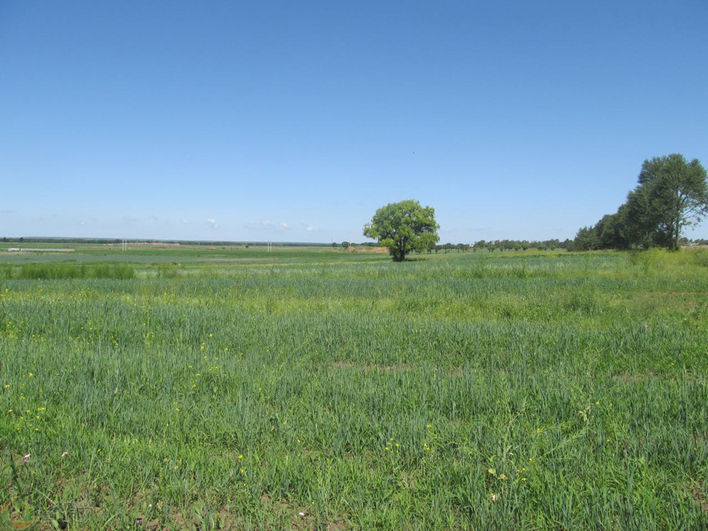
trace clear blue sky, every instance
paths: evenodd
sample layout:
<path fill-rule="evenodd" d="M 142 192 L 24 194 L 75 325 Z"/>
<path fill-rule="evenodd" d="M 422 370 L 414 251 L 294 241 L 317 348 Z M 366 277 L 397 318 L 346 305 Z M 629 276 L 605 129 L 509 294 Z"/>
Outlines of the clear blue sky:
<path fill-rule="evenodd" d="M 299 241 L 364 241 L 361 228 L 381 205 L 411 197 L 436 208 L 442 241 L 469 242 L 481 239 L 573 237 L 577 229 L 615 211 L 633 187 L 643 159 L 678 152 L 708 165 L 708 6 L 705 0 L 578 1 L 276 2 L 45 2 L 0 0 L 0 235 Z M 708 237 L 708 222 L 689 232 L 690 237 Z"/>

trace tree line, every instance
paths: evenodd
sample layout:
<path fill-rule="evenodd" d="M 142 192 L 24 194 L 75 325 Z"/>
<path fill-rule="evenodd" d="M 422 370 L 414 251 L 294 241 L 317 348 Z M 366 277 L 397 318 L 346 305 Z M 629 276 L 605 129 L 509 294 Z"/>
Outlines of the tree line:
<path fill-rule="evenodd" d="M 706 184 L 706 171 L 697 159 L 687 162 L 683 155 L 673 154 L 654 158 L 644 162 L 639 174 L 637 186 L 628 194 L 626 202 L 619 207 L 616 213 L 603 216 L 594 226 L 584 227 L 579 230 L 573 242 L 573 250 L 620 249 L 644 249 L 655 246 L 677 250 L 685 240 L 681 236 L 683 229 L 700 221 L 708 212 L 708 188 Z"/>
<path fill-rule="evenodd" d="M 451 243 L 447 243 L 440 245 L 436 245 L 433 250 L 436 252 L 463 251 L 475 250 L 473 251 L 485 250 L 490 252 L 499 251 L 519 251 L 531 249 L 544 250 L 564 249 L 569 250 L 573 243 L 570 239 L 562 240 L 557 239 L 541 240 L 516 240 L 505 239 L 501 240 L 480 240 L 471 244 L 459 243 L 455 244 Z"/>

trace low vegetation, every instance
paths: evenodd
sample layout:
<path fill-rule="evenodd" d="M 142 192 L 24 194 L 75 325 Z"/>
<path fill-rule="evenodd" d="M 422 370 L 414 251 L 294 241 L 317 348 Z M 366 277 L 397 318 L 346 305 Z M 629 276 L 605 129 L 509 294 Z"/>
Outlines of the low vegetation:
<path fill-rule="evenodd" d="M 130 279 L 135 277 L 135 269 L 129 265 L 123 264 L 90 264 L 42 263 L 25 263 L 15 267 L 7 265 L 0 268 L 0 278 L 13 279 L 63 279 L 96 278 Z"/>
<path fill-rule="evenodd" d="M 76 264 L 25 263 L 7 257 L 0 289 L 0 520 L 70 528 L 325 528 L 704 528 L 708 522 L 708 253 L 704 251 L 625 253 L 516 252 L 427 254 L 414 261 L 393 264 L 385 255 L 352 253 L 341 250 L 181 250 L 75 254 Z"/>

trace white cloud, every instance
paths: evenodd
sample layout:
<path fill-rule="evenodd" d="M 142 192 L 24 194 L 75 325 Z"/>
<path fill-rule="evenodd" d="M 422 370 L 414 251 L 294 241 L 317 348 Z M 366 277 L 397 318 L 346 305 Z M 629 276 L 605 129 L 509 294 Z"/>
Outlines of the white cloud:
<path fill-rule="evenodd" d="M 255 230 L 260 230 L 269 229 L 273 228 L 273 224 L 271 221 L 267 220 L 261 220 L 263 221 L 253 223 L 249 223 L 245 225 L 244 224 L 244 228 Z"/>
<path fill-rule="evenodd" d="M 291 229 L 288 223 L 283 221 L 278 223 L 273 222 L 269 220 L 263 220 L 255 223 L 249 223 L 243 226 L 246 228 L 253 230 L 278 230 L 278 231 Z"/>
<path fill-rule="evenodd" d="M 206 220 L 212 229 L 214 229 L 218 227 L 216 220 L 213 218 L 209 218 Z"/>

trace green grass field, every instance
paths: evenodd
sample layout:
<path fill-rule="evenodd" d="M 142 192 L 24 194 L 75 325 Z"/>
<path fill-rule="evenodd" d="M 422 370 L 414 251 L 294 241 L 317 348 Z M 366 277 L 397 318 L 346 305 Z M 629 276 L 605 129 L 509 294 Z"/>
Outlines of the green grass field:
<path fill-rule="evenodd" d="M 696 529 L 708 527 L 708 251 L 696 250 L 673 253 L 458 253 L 418 256 L 416 261 L 394 264 L 387 256 L 325 249 L 191 248 L 129 250 L 86 245 L 70 255 L 0 254 L 0 520 L 33 521 L 36 528 L 331 528 Z"/>

